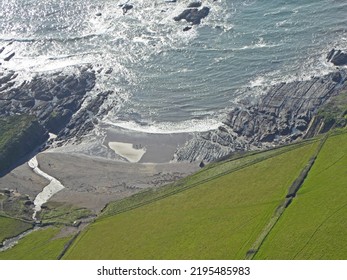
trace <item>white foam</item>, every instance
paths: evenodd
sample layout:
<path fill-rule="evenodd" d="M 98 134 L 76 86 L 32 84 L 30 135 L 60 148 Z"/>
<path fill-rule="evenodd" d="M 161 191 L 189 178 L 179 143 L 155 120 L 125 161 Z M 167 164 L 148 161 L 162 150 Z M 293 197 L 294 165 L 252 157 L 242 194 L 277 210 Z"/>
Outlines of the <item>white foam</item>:
<path fill-rule="evenodd" d="M 250 86 L 251 88 L 255 87 L 259 87 L 264 85 L 266 81 L 266 78 L 263 76 L 257 76 L 255 79 L 250 81 Z"/>
<path fill-rule="evenodd" d="M 135 131 L 147 133 L 160 134 L 186 133 L 195 132 L 202 132 L 211 130 L 216 129 L 223 123 L 216 119 L 210 119 L 200 120 L 194 119 L 175 123 L 171 122 L 167 122 L 155 123 L 148 125 L 142 125 L 137 123 L 133 121 L 116 121 L 104 120 L 103 123 L 108 125 L 122 128 Z"/>
<path fill-rule="evenodd" d="M 44 72 L 54 71 L 64 69 L 71 66 L 87 64 L 93 60 L 88 61 L 78 57 L 74 58 L 69 57 L 65 58 L 63 55 L 59 60 L 59 58 L 52 60 L 51 57 L 46 56 L 30 57 L 24 57 L 16 56 L 12 59 L 6 63 L 6 67 L 16 71 Z"/>
<path fill-rule="evenodd" d="M 244 46 L 239 48 L 233 48 L 234 51 L 242 50 L 246 50 L 250 49 L 251 50 L 263 48 L 272 48 L 277 47 L 283 45 L 281 44 L 272 44 L 265 41 L 263 37 L 259 37 L 259 39 L 255 42 L 253 44 Z"/>

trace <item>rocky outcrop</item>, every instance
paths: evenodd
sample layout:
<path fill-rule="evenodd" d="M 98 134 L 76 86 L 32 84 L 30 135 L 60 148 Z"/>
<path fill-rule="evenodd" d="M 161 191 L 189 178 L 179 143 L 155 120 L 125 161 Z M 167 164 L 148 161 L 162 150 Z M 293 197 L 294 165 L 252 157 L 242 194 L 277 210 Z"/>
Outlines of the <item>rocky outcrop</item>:
<path fill-rule="evenodd" d="M 113 93 L 113 91 L 100 92 L 91 102 L 90 102 L 82 109 L 81 109 L 59 134 L 57 140 L 66 140 L 75 137 L 79 139 L 89 131 L 93 130 L 94 126 L 98 121 L 97 117 L 101 117 L 107 114 L 111 107 L 100 110 L 101 105 L 102 105 L 109 95 Z"/>
<path fill-rule="evenodd" d="M 133 5 L 129 4 L 125 4 L 121 5 L 124 16 L 129 10 L 133 9 Z"/>
<path fill-rule="evenodd" d="M 203 7 L 202 9 L 194 8 L 190 8 L 183 11 L 182 13 L 175 17 L 174 18 L 175 21 L 185 20 L 193 25 L 197 25 L 200 24 L 202 19 L 208 16 L 210 9 L 209 7 Z"/>
<path fill-rule="evenodd" d="M 233 108 L 226 117 L 223 125 L 219 129 L 198 134 L 177 151 L 176 156 L 177 160 L 200 161 L 212 161 L 236 151 L 243 151 L 259 149 L 271 147 L 282 144 L 289 143 L 295 140 L 304 138 L 308 132 L 312 121 L 318 109 L 324 104 L 333 96 L 338 94 L 344 86 L 346 74 L 343 70 L 339 72 L 330 74 L 321 78 L 313 78 L 308 81 L 298 81 L 287 83 L 282 83 L 271 87 L 263 97 L 254 105 L 245 105 Z M 341 78 L 336 79 L 337 75 Z"/>
<path fill-rule="evenodd" d="M 106 101 L 109 95 L 113 93 L 112 91 L 100 91 L 95 87 L 97 75 L 112 75 L 112 68 L 107 69 L 104 74 L 100 71 L 96 71 L 92 65 L 76 66 L 72 66 L 65 69 L 34 74 L 30 77 L 24 80 L 19 73 L 5 68 L 7 62 L 0 66 L 0 118 L 7 118 L 15 116 L 32 116 L 37 120 L 37 124 L 41 126 L 41 136 L 47 139 L 48 132 L 58 135 L 46 144 L 48 146 L 55 142 L 54 146 L 64 145 L 67 141 L 78 142 L 93 129 L 98 122 L 98 117 L 102 118 L 114 106 L 116 101 L 112 101 L 108 106 Z M 2 47 L 0 50 L 4 51 L 8 47 Z M 44 142 L 40 140 L 40 145 Z"/>
<path fill-rule="evenodd" d="M 0 117 L 7 117 L 15 115 L 30 115 L 35 116 L 39 123 L 48 131 L 61 136 L 59 140 L 67 140 L 65 138 L 84 134 L 93 128 L 92 116 L 97 114 L 103 101 L 110 92 L 103 92 L 88 97 L 88 94 L 95 86 L 96 78 L 96 73 L 91 65 L 74 67 L 61 71 L 50 72 L 33 75 L 30 79 L 26 80 L 19 79 L 18 74 L 5 68 L 0 68 Z M 87 97 L 89 102 L 81 108 Z M 110 68 L 107 74 L 112 74 Z"/>
<path fill-rule="evenodd" d="M 70 120 L 73 114 L 80 108 L 86 94 L 89 91 L 95 86 L 95 74 L 91 67 L 84 67 L 78 69 L 74 74 L 63 74 L 62 72 L 46 74 L 40 74 L 34 77 L 29 81 L 18 82 L 16 73 L 12 71 L 4 71 L 0 72 L 0 116 L 8 116 L 16 114 L 23 114 L 36 116 L 39 122 L 51 132 L 58 133 Z"/>
<path fill-rule="evenodd" d="M 327 57 L 327 61 L 332 63 L 337 66 L 340 66 L 347 65 L 347 53 L 343 52 L 344 51 L 332 49 L 328 54 Z"/>

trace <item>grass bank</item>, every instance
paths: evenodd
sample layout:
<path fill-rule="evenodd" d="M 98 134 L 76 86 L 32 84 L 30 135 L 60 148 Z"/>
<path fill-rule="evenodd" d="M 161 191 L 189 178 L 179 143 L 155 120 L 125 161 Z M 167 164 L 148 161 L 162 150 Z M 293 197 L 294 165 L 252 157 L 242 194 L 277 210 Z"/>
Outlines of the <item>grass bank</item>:
<path fill-rule="evenodd" d="M 65 255 L 65 259 L 242 259 L 287 192 L 288 188 L 312 155 L 317 146 L 317 142 L 310 142 L 303 145 L 287 147 L 264 153 L 258 153 L 245 157 L 213 165 L 207 169 L 187 178 L 176 186 L 176 193 L 174 185 L 155 191 L 143 193 L 120 202 L 111 205 L 105 211 L 104 216 L 95 222 L 77 238 Z"/>

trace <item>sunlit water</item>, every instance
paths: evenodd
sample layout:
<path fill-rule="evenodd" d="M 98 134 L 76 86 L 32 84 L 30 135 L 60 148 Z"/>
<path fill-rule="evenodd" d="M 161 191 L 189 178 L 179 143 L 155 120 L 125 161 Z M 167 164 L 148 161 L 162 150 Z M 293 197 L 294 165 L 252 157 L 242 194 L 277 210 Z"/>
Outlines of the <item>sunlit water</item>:
<path fill-rule="evenodd" d="M 16 56 L 2 66 L 22 72 L 43 72 L 66 68 L 70 65 L 92 64 L 95 68 L 114 69 L 110 75 L 98 75 L 97 87 L 103 90 L 115 90 L 106 102 L 111 105 L 117 99 L 117 105 L 102 119 L 106 122 L 147 131 L 189 131 L 204 130 L 218 126 L 223 114 L 234 102 L 248 95 L 252 97 L 261 94 L 266 86 L 283 81 L 308 78 L 330 72 L 335 68 L 325 62 L 326 53 L 333 47 L 346 48 L 347 2 L 334 0 L 286 0 L 242 0 L 202 0 L 203 5 L 211 8 L 210 14 L 202 23 L 187 32 L 183 32 L 186 22 L 176 22 L 172 20 L 192 1 L 180 0 L 175 3 L 168 3 L 163 0 L 130 0 L 134 7 L 125 16 L 118 5 L 125 2 L 112 0 L 2 0 L 0 4 L 0 47 L 12 42 L 0 56 L 4 57 L 15 50 Z"/>

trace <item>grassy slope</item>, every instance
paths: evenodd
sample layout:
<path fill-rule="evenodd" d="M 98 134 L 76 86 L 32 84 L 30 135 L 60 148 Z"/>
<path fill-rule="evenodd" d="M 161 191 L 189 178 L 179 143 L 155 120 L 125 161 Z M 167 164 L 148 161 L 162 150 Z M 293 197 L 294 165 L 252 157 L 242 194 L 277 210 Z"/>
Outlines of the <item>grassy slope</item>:
<path fill-rule="evenodd" d="M 6 217 L 0 216 L 0 243 L 4 241 L 3 240 L 11 237 L 16 236 L 25 231 L 31 228 L 32 228 L 32 224 L 19 220 Z"/>
<path fill-rule="evenodd" d="M 75 221 L 84 218 L 90 217 L 93 213 L 91 211 L 85 208 L 77 208 L 71 205 L 66 204 L 57 202 L 48 201 L 48 202 L 44 204 L 45 208 L 38 212 L 38 217 L 42 224 L 46 224 L 63 225 L 73 225 Z"/>
<path fill-rule="evenodd" d="M 55 238 L 56 234 L 60 232 L 60 228 L 52 228 L 43 229 L 33 232 L 22 239 L 17 245 L 10 249 L 6 251 L 0 253 L 0 259 L 7 260 L 51 260 L 57 259 L 59 255 L 63 250 L 65 245 L 72 237 Z"/>
<path fill-rule="evenodd" d="M 343 134 L 329 138 L 320 153 L 315 164 L 299 192 L 297 197 L 285 212 L 266 240 L 256 256 L 259 259 L 346 259 L 347 255 L 347 227 L 346 223 L 347 213 L 347 134 Z"/>
<path fill-rule="evenodd" d="M 315 150 L 317 144 L 313 143 L 254 164 L 250 166 L 222 176 L 187 190 L 122 213 L 98 220 L 82 233 L 65 255 L 66 259 L 227 259 L 244 258 L 247 251 L 274 212 L 276 207 L 286 194 L 289 186 L 299 173 Z M 126 205 L 121 204 L 111 205 L 111 211 L 106 211 L 107 214 L 122 212 L 122 207 L 126 209 Z M 186 184 L 193 180 L 198 181 L 197 178 L 189 178 Z M 139 196 L 134 199 L 141 200 Z"/>
<path fill-rule="evenodd" d="M 2 117 L 0 120 L 0 172 L 8 168 L 22 157 L 29 153 L 36 147 L 44 141 L 45 137 L 45 131 L 42 126 L 39 125 L 34 116 L 22 115 L 23 116 L 16 115 L 9 117 Z"/>
<path fill-rule="evenodd" d="M 198 186 L 204 183 L 236 171 L 264 160 L 292 150 L 310 143 L 312 143 L 316 140 L 305 141 L 298 144 L 293 144 L 279 148 L 276 148 L 271 150 L 256 152 L 249 152 L 243 155 L 233 157 L 228 160 L 218 163 L 212 163 L 200 171 L 186 178 L 179 180 L 175 183 L 158 188 L 151 188 L 127 198 L 109 204 L 103 212 L 101 216 L 104 217 L 110 216 L 136 208 L 155 201 L 172 195 L 187 189 Z"/>

